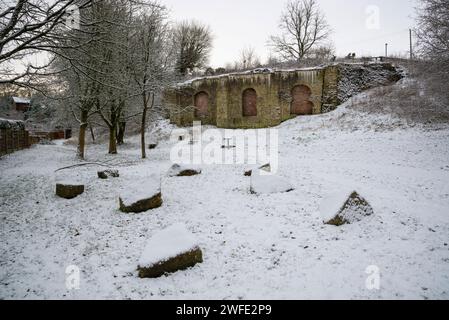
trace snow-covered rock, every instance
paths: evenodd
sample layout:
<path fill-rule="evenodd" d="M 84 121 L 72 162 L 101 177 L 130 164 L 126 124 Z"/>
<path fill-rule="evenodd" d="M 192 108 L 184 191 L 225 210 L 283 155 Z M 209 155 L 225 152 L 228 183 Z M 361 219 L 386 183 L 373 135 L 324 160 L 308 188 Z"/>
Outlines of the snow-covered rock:
<path fill-rule="evenodd" d="M 116 170 L 108 169 L 110 170 L 98 171 L 98 173 L 97 173 L 99 178 L 102 179 L 107 179 L 111 177 L 112 178 L 118 178 L 120 175 L 118 170 Z"/>
<path fill-rule="evenodd" d="M 365 217 L 374 214 L 373 209 L 367 201 L 355 191 L 351 192 L 341 191 L 326 197 L 322 202 L 320 208 L 321 215 L 325 224 L 340 226 L 345 224 L 349 224 L 361 221 Z"/>
<path fill-rule="evenodd" d="M 160 181 L 156 176 L 150 176 L 145 182 L 141 183 L 136 183 L 134 187 L 128 188 L 125 191 L 121 192 L 119 199 L 120 203 L 120 211 L 127 213 L 138 213 L 161 207 L 163 202 L 162 197 Z"/>
<path fill-rule="evenodd" d="M 262 166 L 256 166 L 249 170 L 245 171 L 244 176 L 250 177 L 251 176 L 252 176 L 253 171 L 257 172 L 255 171 L 261 170 L 267 172 L 271 172 L 271 164 L 269 163 Z"/>
<path fill-rule="evenodd" d="M 139 277 L 144 278 L 157 278 L 167 273 L 171 273 L 189 268 L 203 262 L 202 256 L 202 252 L 196 239 L 187 229 L 185 225 L 181 224 L 176 224 L 156 234 L 148 241 L 139 261 L 138 265 Z"/>
<path fill-rule="evenodd" d="M 273 175 L 263 174 L 260 171 L 256 173 L 253 173 L 251 177 L 251 185 L 250 189 L 251 193 L 256 194 L 268 194 L 288 192 L 293 191 L 294 189 L 293 185 L 285 178 Z"/>
<path fill-rule="evenodd" d="M 169 177 L 173 177 L 192 176 L 201 174 L 202 172 L 200 168 L 193 166 L 188 166 L 184 165 L 174 164 L 170 169 L 167 174 Z"/>

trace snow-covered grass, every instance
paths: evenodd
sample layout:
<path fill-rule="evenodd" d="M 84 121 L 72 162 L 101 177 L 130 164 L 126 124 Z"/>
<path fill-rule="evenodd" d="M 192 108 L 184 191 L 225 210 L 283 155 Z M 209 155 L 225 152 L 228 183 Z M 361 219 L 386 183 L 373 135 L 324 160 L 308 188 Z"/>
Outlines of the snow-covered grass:
<path fill-rule="evenodd" d="M 289 192 L 294 189 L 293 185 L 285 178 L 274 175 L 263 175 L 262 170 L 253 170 L 251 177 L 251 185 L 250 189 L 252 193 L 261 195 L 262 194 L 272 194 L 276 193 Z"/>
<path fill-rule="evenodd" d="M 38 145 L 0 159 L 0 217 L 1 223 L 0 298 L 30 299 L 34 298 L 179 299 L 313 299 L 388 299 L 392 298 L 449 299 L 449 127 L 429 130 L 422 126 L 396 126 L 398 119 L 360 112 L 346 105 L 329 114 L 295 119 L 279 126 L 279 176 L 288 178 L 295 189 L 288 193 L 256 195 L 250 193 L 250 178 L 242 176 L 246 166 L 202 166 L 203 174 L 192 177 L 169 177 L 164 175 L 172 164 L 169 160 L 171 143 L 165 138 L 161 140 L 157 149 L 149 151 L 149 160 L 139 160 L 138 136 L 130 139 L 117 156 L 106 155 L 107 145 L 93 145 L 87 149 L 88 161 L 106 162 L 120 170 L 120 178 L 101 180 L 96 177 L 97 167 L 85 166 L 57 173 L 84 177 L 86 192 L 74 200 L 58 199 L 54 193 L 56 176 L 53 170 L 76 163 L 74 146 L 54 145 Z M 148 240 L 163 229 L 179 223 L 184 224 L 194 235 L 203 252 L 204 262 L 191 269 L 157 279 L 139 279 L 136 270 Z M 320 204 L 327 194 L 347 189 L 359 191 L 373 207 L 374 214 L 355 224 L 338 227 L 324 225 L 319 210 Z M 146 213 L 127 215 L 118 210 L 118 195 L 151 175 L 161 173 L 164 206 Z M 77 265 L 81 271 L 80 290 L 68 291 L 65 286 L 66 266 Z M 378 265 L 380 272 L 380 291 L 366 289 L 367 266 Z"/>

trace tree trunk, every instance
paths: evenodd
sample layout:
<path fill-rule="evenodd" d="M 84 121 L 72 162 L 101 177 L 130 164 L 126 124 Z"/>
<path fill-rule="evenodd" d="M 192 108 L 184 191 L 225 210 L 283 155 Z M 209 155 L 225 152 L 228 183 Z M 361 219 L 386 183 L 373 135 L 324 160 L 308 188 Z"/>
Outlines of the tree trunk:
<path fill-rule="evenodd" d="M 146 93 L 144 93 L 143 96 L 143 100 L 144 106 L 142 115 L 141 132 L 141 142 L 142 158 L 145 159 L 146 157 L 145 135 L 146 131 L 147 119 L 147 114 L 149 109 L 154 107 L 155 98 L 155 94 L 154 93 L 150 93 L 148 97 Z M 149 107 L 148 103 L 150 98 L 151 98 L 151 104 Z"/>
<path fill-rule="evenodd" d="M 118 127 L 114 124 L 113 126 L 109 128 L 109 154 L 117 154 L 117 148 L 116 131 L 116 127 Z"/>
<path fill-rule="evenodd" d="M 117 142 L 118 145 L 120 145 L 124 144 L 124 139 L 126 127 L 126 122 L 124 121 L 120 121 L 118 125 Z"/>
<path fill-rule="evenodd" d="M 145 140 L 146 126 L 146 121 L 148 106 L 148 100 L 145 93 L 143 95 L 143 102 L 144 106 L 142 114 L 141 123 L 141 153 L 142 159 L 146 159 L 146 144 Z"/>
<path fill-rule="evenodd" d="M 93 129 L 91 125 L 89 126 L 92 139 L 93 142 L 95 142 L 95 137 Z"/>
<path fill-rule="evenodd" d="M 88 111 L 82 111 L 81 113 L 81 117 L 80 122 L 81 120 L 79 132 L 78 143 L 77 155 L 79 158 L 84 160 L 85 156 L 85 141 L 86 131 L 88 124 L 87 125 L 88 117 Z"/>
<path fill-rule="evenodd" d="M 145 131 L 146 124 L 146 120 L 147 108 L 144 108 L 142 115 L 141 134 L 141 149 L 142 159 L 146 159 L 146 146 L 145 137 L 146 129 Z"/>

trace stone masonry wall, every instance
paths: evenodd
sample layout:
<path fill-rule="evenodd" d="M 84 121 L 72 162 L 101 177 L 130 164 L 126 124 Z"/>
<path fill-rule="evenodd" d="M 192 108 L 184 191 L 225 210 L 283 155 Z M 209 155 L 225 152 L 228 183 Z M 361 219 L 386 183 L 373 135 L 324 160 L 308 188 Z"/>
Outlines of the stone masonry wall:
<path fill-rule="evenodd" d="M 310 101 L 313 105 L 313 115 L 332 111 L 351 96 L 351 89 L 354 95 L 365 89 L 378 85 L 383 85 L 400 79 L 398 71 L 390 64 L 376 64 L 361 66 L 335 65 L 324 67 L 286 71 L 276 71 L 266 70 L 256 73 L 249 72 L 196 79 L 179 85 L 166 91 L 164 95 L 164 103 L 170 107 L 170 121 L 180 126 L 191 126 L 194 121 L 200 121 L 204 124 L 215 125 L 220 128 L 239 129 L 273 127 L 298 115 L 291 114 L 292 102 L 292 92 L 295 87 L 303 85 L 308 87 L 311 92 Z M 243 103 L 242 94 L 247 89 L 254 89 L 257 94 L 257 116 L 243 116 Z M 195 96 L 200 93 L 207 93 L 209 103 L 207 116 L 195 117 Z M 351 73 L 354 73 L 355 84 L 351 86 Z"/>

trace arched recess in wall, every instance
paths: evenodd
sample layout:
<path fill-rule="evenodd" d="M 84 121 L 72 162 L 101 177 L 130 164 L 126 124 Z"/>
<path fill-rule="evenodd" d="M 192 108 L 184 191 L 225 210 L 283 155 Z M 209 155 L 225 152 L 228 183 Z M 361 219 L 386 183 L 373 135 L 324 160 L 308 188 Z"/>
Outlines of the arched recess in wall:
<path fill-rule="evenodd" d="M 250 88 L 243 91 L 242 98 L 243 116 L 246 117 L 257 116 L 257 93 L 254 89 Z"/>
<path fill-rule="evenodd" d="M 205 92 L 200 92 L 195 95 L 194 99 L 195 113 L 195 117 L 198 118 L 204 118 L 208 116 L 209 114 L 209 95 Z"/>
<path fill-rule="evenodd" d="M 292 91 L 291 114 L 294 115 L 309 115 L 313 114 L 313 110 L 314 104 L 310 101 L 312 93 L 310 88 L 305 85 L 298 85 L 293 88 Z"/>

